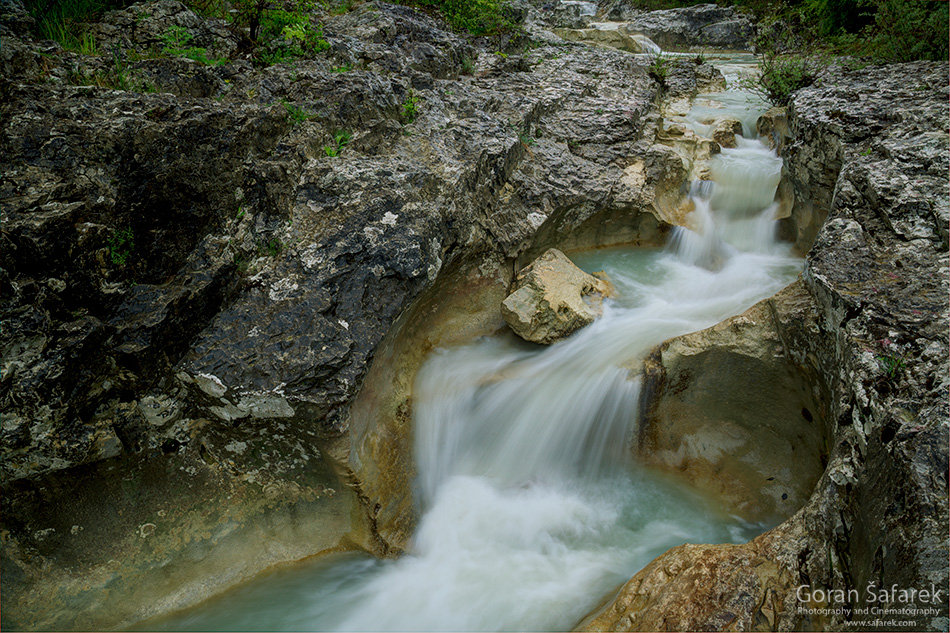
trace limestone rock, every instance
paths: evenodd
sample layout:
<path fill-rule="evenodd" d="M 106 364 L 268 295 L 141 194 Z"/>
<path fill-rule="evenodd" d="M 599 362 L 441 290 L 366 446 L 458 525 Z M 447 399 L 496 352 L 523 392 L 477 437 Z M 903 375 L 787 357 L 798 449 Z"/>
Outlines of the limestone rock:
<path fill-rule="evenodd" d="M 602 312 L 602 300 L 611 293 L 609 283 L 586 273 L 579 269 L 562 253 L 556 249 L 551 249 L 517 274 L 512 285 L 512 291 L 502 303 L 502 315 L 514 332 L 526 340 L 543 344 L 550 344 L 568 336 L 583 327 L 593 322 Z"/>
<path fill-rule="evenodd" d="M 690 7 L 656 11 L 631 15 L 630 21 L 625 28 L 628 32 L 645 34 L 664 50 L 685 52 L 707 48 L 735 50 L 750 50 L 752 39 L 755 33 L 755 27 L 745 16 L 737 13 L 731 8 L 718 6 L 713 4 L 703 4 Z"/>
<path fill-rule="evenodd" d="M 554 33 L 569 41 L 577 41 L 614 48 L 632 53 L 647 53 L 641 42 L 625 32 L 618 30 L 588 29 L 556 29 Z"/>
<path fill-rule="evenodd" d="M 736 135 L 741 137 L 743 130 L 741 121 L 733 117 L 724 117 L 717 120 L 713 127 L 711 134 L 713 140 L 723 148 L 733 148 L 737 147 Z"/>
<path fill-rule="evenodd" d="M 818 311 L 814 301 L 800 280 L 780 293 L 711 328 L 672 339 L 655 348 L 645 364 L 643 417 L 640 421 L 636 448 L 639 462 L 677 474 L 726 504 L 731 511 L 751 521 L 777 522 L 788 517 L 806 503 L 823 468 L 825 435 L 823 426 L 828 388 L 800 350 L 795 358 L 784 342 L 792 340 L 817 345 Z"/>
<path fill-rule="evenodd" d="M 782 107 L 773 107 L 758 118 L 756 125 L 756 130 L 759 137 L 772 149 L 781 156 L 784 148 L 787 143 L 791 141 L 791 133 L 788 126 L 788 120 L 786 108 Z"/>
<path fill-rule="evenodd" d="M 781 562 L 804 539 L 801 518 L 795 517 L 783 525 L 745 544 L 735 545 L 699 545 L 687 544 L 671 549 L 653 561 L 622 587 L 613 598 L 578 625 L 574 631 L 741 631 L 824 630 L 825 618 L 801 614 L 796 597 L 801 578 L 789 572 Z"/>

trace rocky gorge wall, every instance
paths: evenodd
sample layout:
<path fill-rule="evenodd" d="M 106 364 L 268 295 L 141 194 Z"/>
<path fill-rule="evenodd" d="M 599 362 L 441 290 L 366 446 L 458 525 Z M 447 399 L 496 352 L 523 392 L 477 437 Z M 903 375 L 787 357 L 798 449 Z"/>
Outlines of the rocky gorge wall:
<path fill-rule="evenodd" d="M 219 66 L 155 54 L 155 44 L 171 26 L 182 27 L 214 55 L 238 50 L 223 22 L 199 19 L 178 2 L 163 0 L 108 14 L 92 31 L 104 55 L 81 55 L 29 37 L 22 7 L 4 4 L 0 130 L 4 165 L 2 188 L 3 427 L 3 627 L 33 629 L 112 628 L 198 601 L 269 566 L 321 552 L 358 548 L 381 555 L 399 553 L 412 531 L 407 385 L 427 348 L 502 325 L 478 312 L 445 330 L 446 309 L 466 302 L 443 298 L 449 290 L 480 305 L 500 302 L 518 260 L 568 234 L 577 246 L 614 241 L 659 244 L 669 226 L 659 218 L 654 183 L 682 182 L 683 161 L 654 146 L 660 86 L 645 73 L 646 60 L 563 42 L 528 22 L 528 37 L 472 43 L 412 9 L 373 2 L 325 21 L 326 56 L 258 69 L 239 56 Z M 673 71 L 670 92 L 694 93 L 713 75 L 686 63 Z M 123 89 L 83 85 L 118 64 L 132 84 Z M 352 137 L 333 157 L 325 150 L 343 130 Z M 419 101 L 412 121 L 403 112 L 410 95 Z"/>
<path fill-rule="evenodd" d="M 708 65 L 674 64 L 663 88 L 646 74 L 647 60 L 561 41 L 541 29 L 544 13 L 526 7 L 528 38 L 470 42 L 411 9 L 374 2 L 326 21 L 327 56 L 258 70 L 239 58 L 215 67 L 173 57 L 127 61 L 137 75 L 160 86 L 155 93 L 72 85 L 76 73 L 99 72 L 111 59 L 73 54 L 27 37 L 21 19 L 5 19 L 0 46 L 0 139 L 3 154 L 2 305 L 3 628 L 112 628 L 195 602 L 274 564 L 343 548 L 397 555 L 412 535 L 411 378 L 430 349 L 504 327 L 497 309 L 516 270 L 545 250 L 621 243 L 659 245 L 682 211 L 681 185 L 695 167 L 664 140 L 657 103 L 686 99 L 722 80 Z M 786 190 L 795 192 L 789 231 L 840 214 L 848 235 L 872 235 L 884 280 L 891 250 L 906 250 L 906 297 L 932 297 L 907 313 L 874 290 L 889 319 L 919 310 L 918 337 L 897 336 L 840 294 L 841 278 L 868 291 L 866 270 L 844 274 L 839 238 L 819 238 L 800 292 L 818 298 L 804 328 L 785 328 L 794 362 L 827 383 L 830 465 L 803 509 L 785 524 L 738 550 L 718 550 L 735 618 L 729 621 L 714 598 L 691 601 L 703 619 L 681 621 L 723 628 L 762 611 L 771 625 L 791 626 L 788 616 L 749 602 L 745 559 L 769 560 L 772 605 L 789 599 L 788 583 L 804 577 L 827 588 L 895 572 L 901 582 L 947 575 L 933 551 L 945 551 L 946 479 L 930 479 L 926 467 L 946 470 L 946 359 L 943 275 L 914 276 L 919 269 L 944 270 L 937 243 L 947 236 L 900 176 L 884 191 L 868 176 L 889 160 L 937 190 L 946 154 L 945 92 L 928 79 L 924 89 L 903 88 L 889 70 L 853 74 L 838 92 L 807 91 L 790 116 Z M 146 50 L 170 24 L 186 27 L 211 50 L 234 51 L 227 30 L 165 0 L 108 15 L 96 31 L 101 50 Z M 857 347 L 871 325 L 904 357 L 925 359 L 883 382 L 876 352 Z M 889 86 L 878 109 L 845 108 L 872 78 Z M 908 245 L 882 228 L 892 206 L 899 226 L 937 227 Z M 863 207 L 835 187 L 850 172 L 876 206 Z M 675 582 L 655 584 L 661 616 L 673 623 Z M 323 150 L 342 129 L 353 137 L 334 157 Z M 847 132 L 840 122 L 865 123 L 882 137 Z M 419 115 L 410 123 L 402 113 L 410 94 L 419 100 Z M 892 491 L 909 510 L 879 507 Z M 942 189 L 934 208 L 946 215 L 946 192 Z M 122 40 L 130 23 L 140 37 Z M 931 78 L 947 66 L 928 65 Z"/>
<path fill-rule="evenodd" d="M 788 500 L 806 494 L 805 505 L 786 521 L 744 545 L 676 547 L 654 561 L 579 626 L 579 630 L 945 630 L 948 625 L 948 332 L 948 64 L 922 62 L 860 69 L 831 67 L 817 85 L 797 91 L 787 114 L 773 111 L 759 123 L 786 159 L 779 194 L 789 211 L 787 236 L 798 243 L 815 234 L 802 279 L 778 295 L 711 329 L 668 341 L 655 350 L 646 369 L 654 393 L 644 412 L 639 448 L 642 459 L 684 472 L 702 487 L 748 487 L 748 479 L 766 479 L 762 464 L 797 469 L 810 459 L 821 459 L 823 470 L 815 485 L 788 492 Z M 740 444 L 716 416 L 718 394 L 734 393 L 741 371 L 749 371 L 747 387 L 758 393 L 756 430 L 773 434 L 758 447 L 773 453 L 764 458 Z M 822 409 L 770 428 L 774 407 L 788 389 L 761 368 L 767 358 L 775 371 L 784 365 L 809 378 Z M 784 438 L 821 420 L 825 426 L 811 437 L 827 444 L 809 452 L 808 442 Z M 761 483 L 764 498 L 744 493 L 740 503 L 771 503 L 770 484 Z M 670 417 L 664 409 L 693 407 L 702 414 Z M 716 454 L 724 448 L 738 450 L 739 465 Z M 702 363 L 706 371 L 699 377 L 680 377 Z M 656 452 L 657 445 L 675 455 L 673 461 Z M 703 450 L 689 451 L 700 440 Z M 761 354 L 760 345 L 776 348 Z"/>

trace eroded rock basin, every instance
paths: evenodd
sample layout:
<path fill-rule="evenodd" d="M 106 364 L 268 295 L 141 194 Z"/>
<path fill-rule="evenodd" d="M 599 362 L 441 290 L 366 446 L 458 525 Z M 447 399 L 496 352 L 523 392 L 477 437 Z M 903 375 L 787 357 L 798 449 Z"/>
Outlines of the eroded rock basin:
<path fill-rule="evenodd" d="M 578 621 L 611 590 L 668 548 L 683 542 L 743 542 L 796 511 L 820 472 L 819 459 L 792 469 L 774 468 L 755 486 L 743 457 L 730 442 L 710 436 L 705 442 L 720 458 L 706 456 L 706 470 L 695 460 L 671 476 L 636 463 L 629 444 L 644 410 L 676 400 L 661 396 L 649 378 L 650 399 L 642 399 L 643 357 L 654 345 L 678 333 L 708 326 L 775 292 L 795 278 L 803 262 L 770 240 L 759 253 L 736 253 L 724 267 L 712 272 L 687 261 L 674 249 L 613 248 L 571 255 L 588 272 L 603 271 L 616 288 L 617 298 L 608 301 L 604 317 L 572 337 L 547 348 L 519 341 L 500 321 L 497 298 L 505 285 L 485 282 L 475 274 L 449 276 L 456 285 L 440 287 L 441 306 L 468 305 L 467 317 L 423 326 L 430 311 L 422 308 L 407 320 L 411 336 L 395 340 L 389 364 L 403 369 L 422 363 L 404 410 L 410 408 L 420 521 L 407 553 L 396 562 L 354 558 L 316 563 L 261 580 L 175 618 L 146 623 L 146 629 L 247 629 L 265 625 L 274 629 L 364 630 L 378 625 L 380 612 L 390 628 L 419 630 L 562 629 Z M 750 441 L 765 453 L 791 416 L 769 391 L 751 390 L 747 396 L 749 407 L 777 414 L 772 426 Z M 478 324 L 481 331 L 502 328 L 500 333 L 432 353 L 423 364 L 418 350 Z M 787 370 L 783 359 L 760 354 L 757 362 Z M 720 493 L 742 477 L 748 485 L 731 496 Z M 719 490 L 682 484 L 684 480 L 719 482 Z M 794 492 L 779 502 L 772 486 Z M 689 430 L 669 428 L 690 442 Z M 392 411 L 377 391 L 376 405 Z M 667 423 L 652 415 L 650 429 Z M 738 319 L 762 312 L 761 303 Z M 395 388 L 388 398 L 407 397 Z M 784 431 L 787 435 L 804 431 L 798 426 Z"/>

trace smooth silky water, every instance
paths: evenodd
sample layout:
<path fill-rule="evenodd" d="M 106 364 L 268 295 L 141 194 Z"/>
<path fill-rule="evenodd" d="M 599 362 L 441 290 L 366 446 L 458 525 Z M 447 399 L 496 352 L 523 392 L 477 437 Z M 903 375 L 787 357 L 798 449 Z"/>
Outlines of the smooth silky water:
<path fill-rule="evenodd" d="M 677 228 L 667 249 L 606 249 L 570 255 L 582 269 L 605 272 L 616 289 L 616 297 L 606 302 L 603 317 L 565 341 L 543 348 L 505 334 L 434 352 L 418 374 L 413 391 L 416 487 L 421 518 L 409 553 L 396 561 L 381 561 L 355 554 L 335 556 L 276 570 L 188 611 L 143 623 L 141 628 L 153 630 L 467 631 L 570 629 L 610 592 L 665 550 L 686 542 L 744 542 L 769 526 L 746 524 L 683 485 L 637 467 L 631 454 L 640 385 L 636 372 L 644 353 L 665 339 L 712 325 L 771 295 L 795 279 L 803 264 L 776 240 L 773 199 L 782 162 L 757 141 L 742 139 L 737 149 L 724 149 L 710 167 L 715 183 L 693 183 L 694 212 L 691 229 Z M 699 107 L 748 116 L 749 96 L 711 95 Z"/>

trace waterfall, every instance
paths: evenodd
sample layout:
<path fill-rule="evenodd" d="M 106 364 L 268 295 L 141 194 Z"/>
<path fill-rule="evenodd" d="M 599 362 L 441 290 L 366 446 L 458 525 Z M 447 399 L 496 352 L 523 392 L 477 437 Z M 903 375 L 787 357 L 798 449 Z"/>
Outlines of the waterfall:
<path fill-rule="evenodd" d="M 631 450 L 640 389 L 637 367 L 646 352 L 667 338 L 713 325 L 783 288 L 801 271 L 801 261 L 775 240 L 774 197 L 782 161 L 756 140 L 740 139 L 736 149 L 724 149 L 710 167 L 712 181 L 692 183 L 691 194 L 695 208 L 688 228 L 677 228 L 667 249 L 609 249 L 572 256 L 581 268 L 606 271 L 618 293 L 605 304 L 604 316 L 568 339 L 547 347 L 529 345 L 509 333 L 434 352 L 416 377 L 413 393 L 415 457 L 420 519 L 410 552 L 396 562 L 349 558 L 337 563 L 322 562 L 277 586 L 270 579 L 176 621 L 168 628 L 249 630 L 426 631 L 557 630 L 571 627 L 612 590 L 662 552 L 684 542 L 739 542 L 763 530 L 722 512 L 710 499 L 636 467 Z"/>

